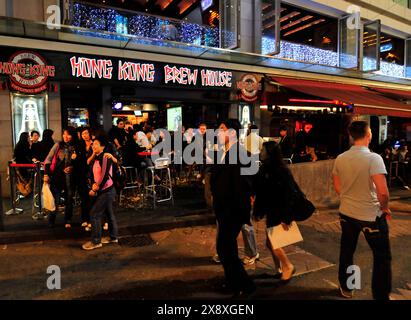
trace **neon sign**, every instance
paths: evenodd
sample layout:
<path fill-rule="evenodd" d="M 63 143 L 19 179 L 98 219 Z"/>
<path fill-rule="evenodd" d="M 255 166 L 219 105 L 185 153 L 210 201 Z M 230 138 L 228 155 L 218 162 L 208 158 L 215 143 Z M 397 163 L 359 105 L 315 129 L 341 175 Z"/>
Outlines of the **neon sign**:
<path fill-rule="evenodd" d="M 232 83 L 233 73 L 227 71 L 204 69 L 196 69 L 188 67 L 181 67 L 166 65 L 162 68 L 152 63 L 141 63 L 119 60 L 115 70 L 115 63 L 109 59 L 101 59 L 78 57 L 73 56 L 70 60 L 71 70 L 71 76 L 78 78 L 86 78 L 114 80 L 123 81 L 144 82 L 153 83 L 161 78 L 163 84 L 175 84 L 189 86 L 216 87 L 221 87 L 232 88 Z"/>

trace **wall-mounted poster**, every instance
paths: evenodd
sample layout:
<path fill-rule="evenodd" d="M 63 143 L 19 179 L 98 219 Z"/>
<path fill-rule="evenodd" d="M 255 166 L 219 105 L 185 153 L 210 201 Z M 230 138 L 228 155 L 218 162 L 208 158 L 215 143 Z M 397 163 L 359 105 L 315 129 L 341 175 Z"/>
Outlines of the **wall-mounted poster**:
<path fill-rule="evenodd" d="M 34 130 L 40 132 L 41 135 L 48 126 L 47 111 L 47 94 L 35 95 L 35 96 L 16 93 L 11 93 L 11 100 L 13 123 L 13 136 L 14 146 L 18 141 L 22 132 L 30 132 Z"/>
<path fill-rule="evenodd" d="M 180 107 L 175 107 L 177 108 L 173 108 L 167 109 L 167 122 L 168 130 L 171 131 L 176 131 L 180 128 L 182 127 L 182 108 Z"/>

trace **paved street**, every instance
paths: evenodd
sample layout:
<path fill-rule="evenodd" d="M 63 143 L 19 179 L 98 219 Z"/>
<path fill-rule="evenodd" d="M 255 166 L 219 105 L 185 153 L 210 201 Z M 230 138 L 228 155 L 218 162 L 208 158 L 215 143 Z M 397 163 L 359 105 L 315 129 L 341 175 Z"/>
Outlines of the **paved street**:
<path fill-rule="evenodd" d="M 80 251 L 81 239 L 70 239 L 71 235 L 67 235 L 68 240 L 58 240 L 32 243 L 0 245 L 0 299 L 199 299 L 208 298 L 225 299 L 230 297 L 217 291 L 223 279 L 222 267 L 210 261 L 215 249 L 215 229 L 211 226 L 171 230 L 122 239 L 121 245 L 111 245 L 93 252 Z M 321 210 L 309 221 L 299 224 L 305 241 L 287 249 L 291 260 L 297 267 L 297 275 L 291 283 L 284 285 L 269 276 L 273 274 L 271 258 L 264 246 L 265 232 L 263 222 L 256 226 L 261 258 L 259 262 L 248 270 L 259 287 L 254 299 L 340 299 L 337 293 L 337 273 L 339 238 L 338 216 L 336 210 Z M 391 223 L 391 240 L 393 256 L 393 285 L 394 299 L 410 299 L 411 271 L 411 253 L 408 249 L 411 245 L 411 201 L 395 201 L 392 205 L 395 215 Z M 355 262 L 360 266 L 362 271 L 362 289 L 356 293 L 355 299 L 371 299 L 371 254 L 363 237 L 359 243 Z M 62 273 L 62 290 L 51 291 L 46 288 L 47 275 L 46 270 L 49 265 L 59 265 Z M 242 241 L 240 236 L 239 246 L 242 254 Z"/>

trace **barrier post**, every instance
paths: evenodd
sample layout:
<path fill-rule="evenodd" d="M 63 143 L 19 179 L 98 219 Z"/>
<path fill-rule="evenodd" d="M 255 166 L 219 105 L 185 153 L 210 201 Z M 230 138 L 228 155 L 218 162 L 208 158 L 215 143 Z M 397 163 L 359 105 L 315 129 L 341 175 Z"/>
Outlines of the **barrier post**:
<path fill-rule="evenodd" d="M 12 209 L 6 212 L 6 215 L 13 215 L 22 213 L 24 210 L 20 208 L 17 208 L 16 205 L 19 199 L 17 198 L 18 196 L 16 193 L 16 186 L 17 182 L 15 178 L 16 177 L 15 173 L 16 167 L 15 169 L 12 165 L 13 161 L 9 161 L 9 166 L 8 164 L 9 171 L 10 191 L 11 203 Z"/>

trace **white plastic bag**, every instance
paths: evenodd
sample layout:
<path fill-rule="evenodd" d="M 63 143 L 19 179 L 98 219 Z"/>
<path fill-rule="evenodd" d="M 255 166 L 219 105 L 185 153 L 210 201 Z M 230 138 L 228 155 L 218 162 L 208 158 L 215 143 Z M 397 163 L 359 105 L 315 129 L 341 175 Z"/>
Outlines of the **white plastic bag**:
<path fill-rule="evenodd" d="M 44 209 L 45 210 L 52 212 L 53 212 L 56 210 L 55 201 L 51 191 L 48 183 L 44 183 L 43 185 L 42 192 L 42 206 Z"/>

